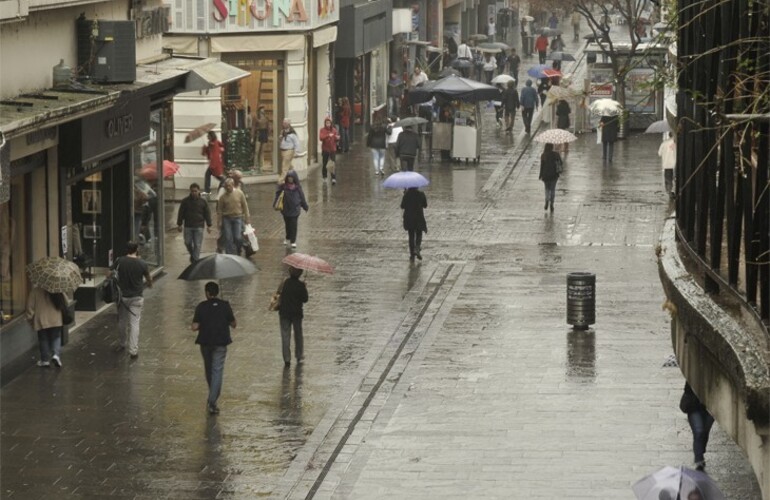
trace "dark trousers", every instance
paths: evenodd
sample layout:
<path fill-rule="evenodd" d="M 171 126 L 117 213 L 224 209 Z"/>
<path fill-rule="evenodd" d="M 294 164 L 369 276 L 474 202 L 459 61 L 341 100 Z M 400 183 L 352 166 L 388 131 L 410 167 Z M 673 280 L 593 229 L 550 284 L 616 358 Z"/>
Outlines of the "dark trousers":
<path fill-rule="evenodd" d="M 542 66 L 542 64 L 546 64 L 546 58 L 547 52 L 545 51 L 538 51 L 539 62 Z"/>
<path fill-rule="evenodd" d="M 224 181 L 224 176 L 214 176 L 210 168 L 207 168 L 204 177 L 204 192 L 209 193 L 211 189 L 211 177 L 213 176 L 218 179 L 220 183 Z"/>
<path fill-rule="evenodd" d="M 603 153 L 602 158 L 607 160 L 611 162 L 613 159 L 614 146 L 614 142 L 608 141 L 604 141 L 602 142 L 603 148 Z"/>
<path fill-rule="evenodd" d="M 207 402 L 210 406 L 215 406 L 222 389 L 224 367 L 227 351 L 227 346 L 205 345 L 200 345 L 200 349 L 204 364 L 205 375 L 209 390 Z"/>
<path fill-rule="evenodd" d="M 298 216 L 283 216 L 285 227 L 285 238 L 291 242 L 291 243 L 295 243 L 297 235 L 298 225 Z"/>
<path fill-rule="evenodd" d="M 295 349 L 295 356 L 297 360 L 301 360 L 304 356 L 303 328 L 302 327 L 302 317 L 289 317 L 279 316 L 282 345 L 282 353 L 284 362 L 291 362 L 291 353 L 290 344 L 292 327 L 294 331 Z"/>
<path fill-rule="evenodd" d="M 714 422 L 713 418 L 707 410 L 700 410 L 699 411 L 688 413 L 688 419 L 693 435 L 693 446 L 694 460 L 696 464 L 704 464 L 704 456 L 709 438 L 710 430 Z"/>
<path fill-rule="evenodd" d="M 410 256 L 413 256 L 420 252 L 421 247 L 422 235 L 422 230 L 417 230 L 409 229 L 408 234 L 409 246 Z"/>
<path fill-rule="evenodd" d="M 666 193 L 671 193 L 673 190 L 673 179 L 674 169 L 664 169 L 664 182 Z"/>
<path fill-rule="evenodd" d="M 322 152 L 322 177 L 326 180 L 328 172 L 327 169 L 327 165 L 329 161 L 336 162 L 336 153 Z M 334 171 L 331 174 L 332 179 L 336 178 Z"/>
<path fill-rule="evenodd" d="M 525 127 L 525 131 L 528 135 L 531 131 L 531 125 L 534 113 L 534 108 L 522 108 L 522 119 Z"/>
<path fill-rule="evenodd" d="M 403 157 L 400 157 L 401 166 L 401 170 L 404 171 L 413 171 L 414 169 L 415 157 L 401 156 Z"/>

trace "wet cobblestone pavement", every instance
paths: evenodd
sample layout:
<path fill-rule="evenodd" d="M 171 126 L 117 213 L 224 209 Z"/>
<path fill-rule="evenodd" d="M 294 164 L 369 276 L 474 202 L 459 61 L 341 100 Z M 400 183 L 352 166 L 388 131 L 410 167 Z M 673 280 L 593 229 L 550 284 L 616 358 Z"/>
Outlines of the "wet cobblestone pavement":
<path fill-rule="evenodd" d="M 202 363 L 189 326 L 194 305 L 203 298 L 203 283 L 175 280 L 187 262 L 180 234 L 170 231 L 166 242 L 168 275 L 146 294 L 138 360 L 116 353 L 115 314 L 111 308 L 74 332 L 63 353 L 63 370 L 31 368 L 2 389 L 2 497 L 10 499 L 75 498 L 544 498 L 633 498 L 630 484 L 663 465 L 691 464 L 691 433 L 677 405 L 684 381 L 678 369 L 662 367 L 672 350 L 654 253 L 657 236 L 670 209 L 657 157 L 658 135 L 635 135 L 617 145 L 615 164 L 602 165 L 593 135 L 582 136 L 571 147 L 557 191 L 554 215 L 543 211 L 543 189 L 538 176 L 540 146 L 528 147 L 518 118 L 514 136 L 501 134 L 487 112 L 480 164 L 423 162 L 418 169 L 430 178 L 423 262 L 410 265 L 399 207 L 400 193 L 383 189 L 361 144 L 339 161 L 339 184 L 324 185 L 316 171 L 304 183 L 311 209 L 300 217 L 298 250 L 326 258 L 337 268 L 334 276 L 307 276 L 310 299 L 305 311 L 306 363 L 283 369 L 277 316 L 266 307 L 283 271 L 282 220 L 271 208 L 272 186 L 247 186 L 261 248 L 253 258 L 260 271 L 251 277 L 223 282 L 223 296 L 232 302 L 239 325 L 228 353 L 220 416 L 208 417 Z M 740 449 L 715 425 L 707 456 L 709 471 L 731 500 L 757 500 L 760 490 Z M 585 270 L 597 274 L 597 325 L 581 333 L 565 325 L 566 273 Z M 213 236 L 205 238 L 204 251 L 214 251 Z"/>

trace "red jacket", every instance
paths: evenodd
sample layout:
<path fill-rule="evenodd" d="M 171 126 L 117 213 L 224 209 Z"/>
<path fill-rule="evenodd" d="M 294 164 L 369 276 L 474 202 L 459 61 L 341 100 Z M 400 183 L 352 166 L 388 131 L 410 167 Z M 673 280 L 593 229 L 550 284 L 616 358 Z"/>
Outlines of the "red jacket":
<path fill-rule="evenodd" d="M 340 115 L 340 125 L 344 128 L 349 128 L 350 126 L 351 113 L 351 109 L 349 105 L 345 105 L 341 108 Z"/>
<path fill-rule="evenodd" d="M 329 153 L 335 153 L 337 148 L 337 143 L 339 139 L 339 136 L 335 127 L 328 128 L 325 126 L 320 129 L 319 135 L 319 139 L 322 144 L 322 152 Z"/>
<path fill-rule="evenodd" d="M 535 44 L 535 50 L 539 52 L 546 52 L 549 47 L 549 45 L 548 38 L 544 36 L 540 36 L 536 39 Z"/>
<path fill-rule="evenodd" d="M 213 175 L 220 177 L 224 175 L 224 169 L 223 158 L 224 146 L 222 142 L 218 140 L 214 141 L 210 141 L 207 145 L 203 147 L 203 155 L 207 156 L 209 163 L 209 167 Z"/>

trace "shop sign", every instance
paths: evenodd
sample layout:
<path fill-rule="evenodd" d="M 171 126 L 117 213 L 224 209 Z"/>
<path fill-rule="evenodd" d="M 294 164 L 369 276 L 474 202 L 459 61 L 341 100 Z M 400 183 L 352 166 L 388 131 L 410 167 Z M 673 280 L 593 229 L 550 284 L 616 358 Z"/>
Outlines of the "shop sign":
<path fill-rule="evenodd" d="M 175 2 L 170 5 L 172 19 L 174 19 L 172 29 L 175 34 L 188 33 L 201 33 L 201 20 L 205 20 L 204 28 L 207 33 L 260 32 L 283 31 L 302 31 L 315 29 L 339 21 L 339 0 L 207 0 L 203 2 Z"/>
<path fill-rule="evenodd" d="M 56 146 L 58 143 L 58 127 L 47 127 L 32 131 L 23 136 L 17 137 L 11 140 L 13 154 L 11 156 L 11 160 L 14 161 L 19 159 Z"/>
<path fill-rule="evenodd" d="M 309 19 L 307 12 L 311 9 L 307 9 L 305 3 L 306 1 L 312 9 L 312 4 L 317 3 L 304 0 L 213 0 L 212 17 L 219 22 L 223 22 L 229 17 L 239 25 L 250 24 L 251 18 L 260 21 L 268 20 L 273 27 L 281 27 L 282 16 L 286 22 L 306 23 Z M 327 17 L 336 9 L 334 0 L 317 0 L 318 18 L 322 19 Z"/>
<path fill-rule="evenodd" d="M 150 123 L 149 117 L 150 105 L 150 97 L 144 97 L 121 102 L 107 110 L 85 118 L 81 120 L 82 128 L 82 162 L 86 163 L 106 155 L 115 153 L 149 137 Z"/>

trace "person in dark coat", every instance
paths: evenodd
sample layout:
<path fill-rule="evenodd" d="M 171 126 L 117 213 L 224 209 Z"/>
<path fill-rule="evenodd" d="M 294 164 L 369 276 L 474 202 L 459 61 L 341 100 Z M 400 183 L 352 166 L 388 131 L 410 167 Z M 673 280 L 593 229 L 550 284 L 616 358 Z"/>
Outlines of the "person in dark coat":
<path fill-rule="evenodd" d="M 567 101 L 563 99 L 560 99 L 557 104 L 556 109 L 557 122 L 556 124 L 559 129 L 567 130 L 570 125 L 570 119 L 571 109 Z M 562 144 L 563 152 L 567 153 L 569 150 L 569 143 Z"/>
<path fill-rule="evenodd" d="M 371 148 L 375 174 L 384 176 L 384 167 L 385 153 L 387 145 L 387 133 L 385 124 L 379 119 L 373 123 L 368 132 L 366 141 L 367 147 Z"/>
<path fill-rule="evenodd" d="M 602 159 L 611 162 L 613 161 L 614 142 L 617 141 L 619 130 L 619 116 L 602 116 L 600 120 L 599 125 L 601 132 L 601 139 L 603 150 Z"/>
<path fill-rule="evenodd" d="M 298 220 L 302 208 L 306 213 L 309 209 L 304 193 L 300 185 L 297 173 L 293 169 L 288 171 L 283 180 L 278 185 L 273 204 L 274 206 L 282 192 L 283 194 L 283 208 L 281 212 L 283 216 L 285 227 L 285 237 L 284 244 L 296 248 L 296 241 L 298 225 Z"/>
<path fill-rule="evenodd" d="M 545 184 L 545 204 L 544 209 L 546 210 L 550 207 L 550 211 L 554 212 L 555 187 L 560 175 L 561 165 L 562 161 L 560 155 L 554 149 L 553 144 L 547 143 L 541 156 L 541 160 L 539 178 Z"/>
<path fill-rule="evenodd" d="M 403 222 L 404 228 L 408 233 L 410 257 L 410 261 L 417 259 L 422 260 L 421 251 L 422 232 L 427 233 L 427 226 L 424 214 L 424 209 L 427 208 L 427 199 L 425 193 L 415 188 L 410 188 L 404 191 L 400 207 L 404 210 L 403 215 Z"/>
<path fill-rule="evenodd" d="M 304 344 L 302 323 L 303 319 L 303 305 L 308 301 L 309 297 L 306 284 L 299 279 L 303 271 L 297 268 L 289 267 L 289 278 L 284 280 L 280 290 L 281 297 L 279 309 L 278 308 L 282 345 L 282 352 L 285 368 L 291 367 L 291 352 L 290 345 L 292 327 L 294 331 L 295 347 L 295 357 L 298 363 L 302 363 L 304 359 Z"/>
<path fill-rule="evenodd" d="M 205 376 L 209 389 L 207 404 L 207 411 L 213 415 L 219 414 L 220 411 L 216 403 L 220 394 L 223 381 L 223 374 L 228 345 L 232 343 L 230 329 L 238 326 L 229 302 L 219 299 L 219 287 L 217 283 L 212 281 L 205 284 L 205 295 L 207 300 L 199 303 L 195 311 L 190 330 L 198 332 L 195 343 L 199 345 L 204 363 Z"/>
<path fill-rule="evenodd" d="M 184 243 L 190 255 L 190 262 L 193 263 L 199 260 L 202 246 L 204 225 L 209 233 L 211 232 L 212 220 L 208 202 L 200 196 L 200 186 L 196 183 L 192 183 L 189 188 L 190 194 L 182 200 L 179 209 L 177 219 L 177 227 L 180 232 L 184 231 Z"/>
<path fill-rule="evenodd" d="M 520 105 L 522 109 L 522 117 L 526 134 L 530 134 L 531 130 L 531 125 L 535 109 L 539 108 L 539 100 L 537 92 L 532 86 L 532 80 L 528 79 L 525 83 L 525 85 L 522 89 L 520 96 Z"/>
<path fill-rule="evenodd" d="M 508 81 L 507 87 L 503 93 L 503 106 L 505 115 L 506 131 L 512 131 L 514 123 L 516 111 L 520 105 L 518 93 L 516 89 L 516 83 L 512 81 Z"/>
<path fill-rule="evenodd" d="M 413 127 L 407 125 L 399 135 L 396 144 L 396 150 L 395 148 L 396 157 L 401 160 L 401 171 L 413 171 L 415 161 L 420 149 L 420 136 L 415 132 Z"/>
<path fill-rule="evenodd" d="M 706 407 L 699 399 L 690 386 L 689 383 L 685 383 L 683 394 L 680 401 L 680 410 L 687 414 L 688 422 L 693 434 L 693 449 L 695 465 L 697 470 L 701 471 L 705 471 L 705 454 L 711 428 L 714 422 L 714 418 L 709 412 Z"/>

